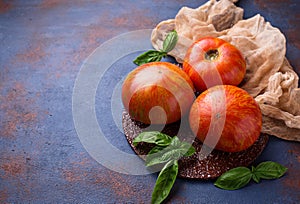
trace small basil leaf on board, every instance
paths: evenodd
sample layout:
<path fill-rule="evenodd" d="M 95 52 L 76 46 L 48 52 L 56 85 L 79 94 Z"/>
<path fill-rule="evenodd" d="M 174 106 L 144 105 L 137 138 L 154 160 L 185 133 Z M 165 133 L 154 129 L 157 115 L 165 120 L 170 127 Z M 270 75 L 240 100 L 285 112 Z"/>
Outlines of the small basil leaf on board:
<path fill-rule="evenodd" d="M 135 146 L 140 142 L 152 143 L 157 145 L 160 146 L 167 146 L 171 143 L 172 139 L 173 138 L 169 136 L 158 131 L 146 131 L 148 132 L 143 132 L 138 135 L 133 141 L 133 145 Z"/>
<path fill-rule="evenodd" d="M 185 156 L 190 156 L 194 154 L 196 150 L 195 149 L 190 143 L 182 141 L 181 142 L 177 136 L 174 136 L 170 144 L 170 148 L 171 146 L 174 150 L 174 152 L 178 152 L 178 156 L 173 158 L 178 159 L 180 159 L 180 157 Z"/>
<path fill-rule="evenodd" d="M 183 156 L 188 156 L 192 155 L 195 151 L 195 149 L 188 143 L 184 142 L 180 142 L 180 141 L 177 136 L 174 136 L 169 146 L 166 147 L 161 150 L 151 154 L 148 154 L 146 158 L 146 166 L 151 166 L 163 163 L 165 163 L 171 160 L 177 160 L 181 158 Z"/>
<path fill-rule="evenodd" d="M 150 50 L 140 55 L 133 61 L 136 65 L 140 65 L 151 62 L 161 61 L 162 57 L 164 57 L 168 54 L 167 53 L 160 51 L 154 50 Z"/>
<path fill-rule="evenodd" d="M 178 137 L 176 136 L 174 136 L 171 141 L 170 146 L 176 147 L 180 145 L 181 143 Z"/>
<path fill-rule="evenodd" d="M 176 160 L 172 160 L 165 164 L 165 165 L 161 171 L 160 172 L 156 181 L 156 183 L 152 194 L 152 198 L 151 203 L 154 204 L 159 204 L 163 202 L 166 199 L 170 192 L 176 179 L 178 172 L 178 161 Z"/>
<path fill-rule="evenodd" d="M 275 162 L 270 161 L 266 161 L 261 163 L 256 167 L 254 172 L 253 173 L 258 177 L 264 179 L 274 179 L 279 178 L 284 175 L 287 170 L 287 168 Z"/>
<path fill-rule="evenodd" d="M 234 168 L 226 172 L 219 177 L 214 184 L 216 186 L 223 189 L 228 190 L 235 190 L 243 187 L 248 184 L 252 177 L 252 173 L 249 168 L 243 167 L 236 167 L 238 168 Z"/>
<path fill-rule="evenodd" d="M 174 29 L 172 32 L 168 33 L 168 34 L 163 42 L 163 47 L 162 51 L 166 52 L 167 53 L 174 49 L 175 46 L 178 40 L 178 35 L 176 31 Z"/>
<path fill-rule="evenodd" d="M 185 142 L 182 142 L 180 146 L 181 149 L 182 147 L 184 154 L 182 155 L 186 157 L 191 156 L 196 152 L 195 148 L 189 143 Z M 186 150 L 184 153 L 184 148 Z"/>
<path fill-rule="evenodd" d="M 148 167 L 159 164 L 165 163 L 173 159 L 174 157 L 174 153 L 171 147 L 169 146 L 168 146 L 159 151 L 152 152 L 151 154 L 147 154 L 146 161 L 146 166 Z"/>
<path fill-rule="evenodd" d="M 147 155 L 149 155 L 157 153 L 165 148 L 165 147 L 160 146 L 156 146 L 154 147 L 149 151 Z"/>

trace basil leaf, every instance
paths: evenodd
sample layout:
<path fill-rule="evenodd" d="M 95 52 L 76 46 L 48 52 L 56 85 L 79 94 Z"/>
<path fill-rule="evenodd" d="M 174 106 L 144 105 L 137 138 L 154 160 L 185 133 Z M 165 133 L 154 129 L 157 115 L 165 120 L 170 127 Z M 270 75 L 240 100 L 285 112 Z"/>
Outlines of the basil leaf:
<path fill-rule="evenodd" d="M 284 175 L 287 170 L 287 168 L 275 162 L 270 161 L 266 161 L 259 164 L 255 169 L 253 173 L 259 178 L 266 179 L 274 179 L 279 178 Z"/>
<path fill-rule="evenodd" d="M 148 153 L 148 155 L 157 153 L 158 152 L 164 149 L 165 147 L 160 146 L 156 146 L 152 148 Z"/>
<path fill-rule="evenodd" d="M 168 146 L 165 148 L 161 149 L 161 151 L 156 151 L 159 149 L 155 149 L 152 151 L 150 151 L 151 153 L 150 155 L 149 152 L 146 158 L 146 166 L 151 166 L 167 162 L 174 159 L 178 159 L 181 155 L 180 156 L 180 151 L 178 148 L 178 147 L 180 144 L 179 138 L 176 136 L 174 136 L 171 140 L 169 146 Z"/>
<path fill-rule="evenodd" d="M 166 147 L 160 151 L 153 153 L 147 155 L 146 160 L 146 165 L 147 167 L 159 164 L 165 163 L 173 159 L 174 157 L 174 153 L 171 148 Z"/>
<path fill-rule="evenodd" d="M 261 182 L 260 181 L 260 178 L 254 173 L 256 169 L 253 165 L 251 169 L 252 173 L 252 179 L 257 183 Z"/>
<path fill-rule="evenodd" d="M 260 181 L 260 177 L 259 177 L 255 174 L 253 173 L 252 175 L 252 179 L 257 183 L 261 182 Z"/>
<path fill-rule="evenodd" d="M 143 132 L 138 135 L 133 141 L 133 145 L 135 146 L 140 142 L 152 143 L 161 146 L 167 146 L 171 143 L 172 139 L 173 138 L 169 136 L 160 132 L 156 131 L 150 131 L 146 132 Z"/>
<path fill-rule="evenodd" d="M 163 163 L 165 163 L 171 160 L 177 160 L 181 158 L 183 156 L 188 156 L 192 155 L 195 151 L 195 150 L 189 143 L 185 142 L 180 142 L 178 137 L 174 136 L 169 146 L 168 146 L 164 148 L 160 151 L 158 151 L 153 154 L 148 154 L 146 158 L 146 166 L 151 166 Z"/>
<path fill-rule="evenodd" d="M 178 36 L 176 31 L 174 29 L 172 32 L 168 33 L 168 34 L 163 42 L 163 47 L 162 51 L 166 52 L 167 53 L 174 49 L 174 47 L 175 47 L 178 40 Z"/>
<path fill-rule="evenodd" d="M 178 162 L 177 160 L 173 160 L 166 163 L 166 164 L 163 168 L 159 174 L 158 178 L 157 178 L 155 186 L 152 194 L 152 198 L 151 203 L 154 204 L 158 204 L 162 202 L 166 199 L 170 192 L 176 179 L 178 172 Z"/>
<path fill-rule="evenodd" d="M 243 187 L 247 184 L 248 184 L 251 179 L 252 175 L 252 173 L 249 168 L 243 167 L 238 167 L 230 170 L 221 175 L 214 184 L 216 186 L 223 189 L 230 190 L 235 190 Z"/>
<path fill-rule="evenodd" d="M 189 143 L 185 142 L 182 142 L 181 147 L 182 149 L 186 149 L 187 150 L 184 154 L 183 156 L 188 157 L 188 156 L 192 156 L 196 151 L 194 147 Z"/>
<path fill-rule="evenodd" d="M 171 141 L 170 146 L 176 147 L 180 145 L 181 143 L 178 137 L 176 136 L 174 136 Z"/>
<path fill-rule="evenodd" d="M 161 61 L 162 58 L 167 56 L 167 53 L 171 51 L 175 47 L 178 40 L 178 36 L 176 31 L 174 29 L 172 32 L 168 33 L 168 34 L 163 42 L 163 49 L 160 51 L 154 50 L 150 50 L 141 54 L 133 61 L 136 65 L 140 65 L 151 62 Z"/>
<path fill-rule="evenodd" d="M 143 53 L 136 58 L 133 62 L 137 65 L 141 65 L 146 63 L 159 61 L 164 57 L 168 54 L 167 53 L 160 51 L 154 50 L 150 50 L 148 51 Z"/>
<path fill-rule="evenodd" d="M 171 145 L 173 149 L 175 149 L 181 154 L 179 155 L 178 155 L 177 159 L 178 159 L 183 156 L 190 156 L 194 154 L 196 150 L 195 149 L 190 143 L 185 142 L 181 142 L 177 136 L 174 136 L 172 141 L 171 142 L 170 147 Z"/>

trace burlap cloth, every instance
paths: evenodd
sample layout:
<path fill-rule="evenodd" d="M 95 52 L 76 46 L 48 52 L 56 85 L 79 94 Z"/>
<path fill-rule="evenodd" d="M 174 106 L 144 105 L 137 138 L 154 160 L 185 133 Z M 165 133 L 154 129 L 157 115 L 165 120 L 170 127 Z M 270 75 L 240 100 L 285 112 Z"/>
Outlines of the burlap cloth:
<path fill-rule="evenodd" d="M 219 37 L 235 45 L 242 53 L 246 59 L 247 67 L 246 75 L 240 87 L 244 89 L 253 96 L 260 106 L 263 116 L 263 125 L 262 132 L 284 139 L 289 140 L 300 141 L 300 90 L 298 87 L 298 75 L 296 74 L 286 58 L 286 39 L 279 29 L 274 27 L 261 16 L 259 14 L 247 19 L 243 19 L 243 9 L 238 7 L 233 3 L 237 0 L 211 0 L 203 5 L 194 9 L 183 6 L 174 19 L 170 19 L 159 23 L 153 31 L 151 38 L 154 48 L 158 50 L 162 48 L 162 44 L 165 37 L 169 32 L 175 29 L 179 35 L 179 39 L 175 48 L 171 51 L 170 55 L 174 56 L 179 63 L 182 63 L 183 59 L 188 48 L 193 42 L 202 37 L 208 36 Z"/>

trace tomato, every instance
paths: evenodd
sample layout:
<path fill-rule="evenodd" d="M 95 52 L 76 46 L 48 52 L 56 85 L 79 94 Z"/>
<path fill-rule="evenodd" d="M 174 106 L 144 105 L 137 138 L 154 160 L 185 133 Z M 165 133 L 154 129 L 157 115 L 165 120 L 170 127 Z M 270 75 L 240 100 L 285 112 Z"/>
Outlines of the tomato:
<path fill-rule="evenodd" d="M 196 89 L 201 92 L 205 90 L 210 87 L 217 85 L 234 85 L 236 86 L 241 83 L 245 75 L 246 71 L 246 63 L 240 51 L 234 46 L 228 42 L 224 40 L 217 38 L 210 37 L 206 37 L 199 40 L 192 44 L 189 48 L 185 56 L 183 64 L 183 69 L 189 76 L 193 82 Z"/>
<path fill-rule="evenodd" d="M 260 134 L 262 126 L 262 114 L 259 106 L 251 95 L 250 95 L 244 90 L 238 87 L 230 85 L 219 85 L 210 88 L 200 94 L 191 107 L 189 117 L 189 121 L 191 129 L 197 138 L 206 144 L 206 145 L 216 149 L 228 152 L 236 152 L 244 150 L 251 146 L 258 138 Z"/>
<path fill-rule="evenodd" d="M 141 65 L 129 73 L 125 79 L 122 88 L 122 101 L 125 108 L 133 119 L 148 124 L 168 124 L 179 120 L 183 115 L 187 114 L 195 98 L 193 84 L 186 73 L 177 66 L 168 62 L 153 62 Z"/>

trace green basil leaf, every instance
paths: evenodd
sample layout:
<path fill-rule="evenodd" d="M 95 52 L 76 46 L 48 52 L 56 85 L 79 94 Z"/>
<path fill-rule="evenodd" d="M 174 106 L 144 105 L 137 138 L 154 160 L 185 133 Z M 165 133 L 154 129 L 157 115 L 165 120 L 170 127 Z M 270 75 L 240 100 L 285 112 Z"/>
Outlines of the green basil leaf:
<path fill-rule="evenodd" d="M 165 148 L 165 147 L 160 146 L 156 146 L 152 148 L 148 153 L 148 155 L 157 153 Z"/>
<path fill-rule="evenodd" d="M 267 162 L 263 162 L 258 165 L 253 173 L 259 178 L 266 179 L 274 179 L 279 178 L 284 175 L 287 170 L 287 168 L 275 162 L 269 161 L 265 161 Z"/>
<path fill-rule="evenodd" d="M 178 137 L 176 136 L 174 136 L 171 141 L 170 146 L 176 147 L 180 145 L 181 143 Z"/>
<path fill-rule="evenodd" d="M 236 167 L 238 168 L 234 168 L 226 172 L 219 177 L 214 184 L 216 186 L 223 189 L 230 190 L 235 190 L 243 187 L 248 184 L 251 179 L 252 175 L 252 173 L 249 168 L 243 167 Z"/>
<path fill-rule="evenodd" d="M 167 53 L 160 51 L 154 50 L 150 50 L 148 51 L 143 53 L 136 58 L 133 62 L 137 65 L 141 65 L 146 63 L 159 61 L 164 57 L 168 54 Z"/>
<path fill-rule="evenodd" d="M 154 153 L 148 154 L 146 158 L 146 165 L 147 167 L 159 164 L 165 163 L 173 159 L 174 157 L 174 153 L 171 148 L 170 149 L 168 145 L 168 147 L 166 147 L 161 150 Z"/>
<path fill-rule="evenodd" d="M 156 146 L 152 148 L 148 153 L 146 157 L 146 161 L 145 159 L 146 165 L 147 166 L 152 166 L 151 163 L 152 161 L 153 165 L 156 164 L 166 163 L 169 160 L 165 161 L 162 161 L 162 159 L 158 157 L 157 156 L 157 155 L 161 155 L 162 154 L 157 154 L 161 151 L 166 147 L 158 146 Z M 148 164 L 149 162 L 149 165 L 147 165 Z M 157 167 L 160 168 L 162 167 Z"/>
<path fill-rule="evenodd" d="M 168 33 L 168 34 L 163 42 L 163 47 L 162 51 L 167 53 L 174 49 L 174 47 L 175 47 L 178 40 L 178 35 L 176 31 L 174 29 L 172 32 Z"/>
<path fill-rule="evenodd" d="M 167 162 L 166 164 L 163 168 L 159 174 L 152 194 L 152 198 L 151 203 L 154 204 L 159 204 L 163 202 L 166 199 L 170 192 L 173 186 L 177 176 L 178 172 L 178 161 L 176 160 Z"/>
<path fill-rule="evenodd" d="M 171 148 L 177 149 L 180 154 L 176 159 L 178 159 L 183 156 L 190 156 L 194 154 L 196 150 L 195 149 L 190 143 L 186 142 L 181 142 L 177 136 L 174 136 L 172 141 L 170 145 L 171 146 L 173 147 Z"/>
<path fill-rule="evenodd" d="M 185 142 L 180 142 L 179 138 L 176 136 L 174 136 L 171 141 L 170 145 L 164 148 L 160 151 L 158 151 L 153 154 L 148 154 L 146 158 L 146 166 L 151 166 L 163 163 L 165 163 L 171 160 L 177 160 L 181 158 L 183 156 L 189 156 L 193 154 L 195 152 L 194 149 L 189 143 Z"/>
<path fill-rule="evenodd" d="M 136 65 L 140 65 L 151 62 L 161 61 L 162 58 L 167 56 L 167 53 L 171 51 L 175 47 L 178 40 L 178 35 L 176 31 L 174 30 L 168 34 L 163 42 L 163 49 L 160 51 L 154 50 L 150 50 L 141 54 L 134 60 L 133 61 Z"/>
<path fill-rule="evenodd" d="M 160 150 L 162 151 L 156 151 L 159 149 L 154 149 L 151 153 L 150 155 L 149 152 L 146 158 L 146 166 L 151 166 L 168 162 L 169 161 L 174 159 L 178 159 L 181 155 L 180 156 L 180 151 L 178 148 L 180 144 L 180 141 L 178 137 L 177 136 L 173 136 L 175 137 L 171 138 L 170 144 L 166 147 L 162 149 Z M 156 153 L 153 153 L 154 152 Z"/>
<path fill-rule="evenodd" d="M 156 131 L 146 131 L 148 132 L 143 132 L 138 135 L 133 141 L 133 145 L 135 146 L 140 142 L 152 143 L 161 146 L 167 146 L 171 143 L 172 139 L 173 138 L 169 136 L 160 132 Z"/>
<path fill-rule="evenodd" d="M 181 147 L 182 149 L 186 149 L 186 151 L 183 156 L 188 157 L 188 156 L 192 156 L 196 151 L 194 147 L 189 143 L 185 142 L 182 142 Z"/>
<path fill-rule="evenodd" d="M 257 183 L 261 182 L 260 181 L 260 178 L 254 173 L 256 169 L 253 165 L 251 169 L 252 175 L 252 179 Z"/>
<path fill-rule="evenodd" d="M 252 175 L 252 179 L 257 183 L 261 182 L 260 181 L 260 177 L 259 177 L 255 174 L 253 173 Z"/>

